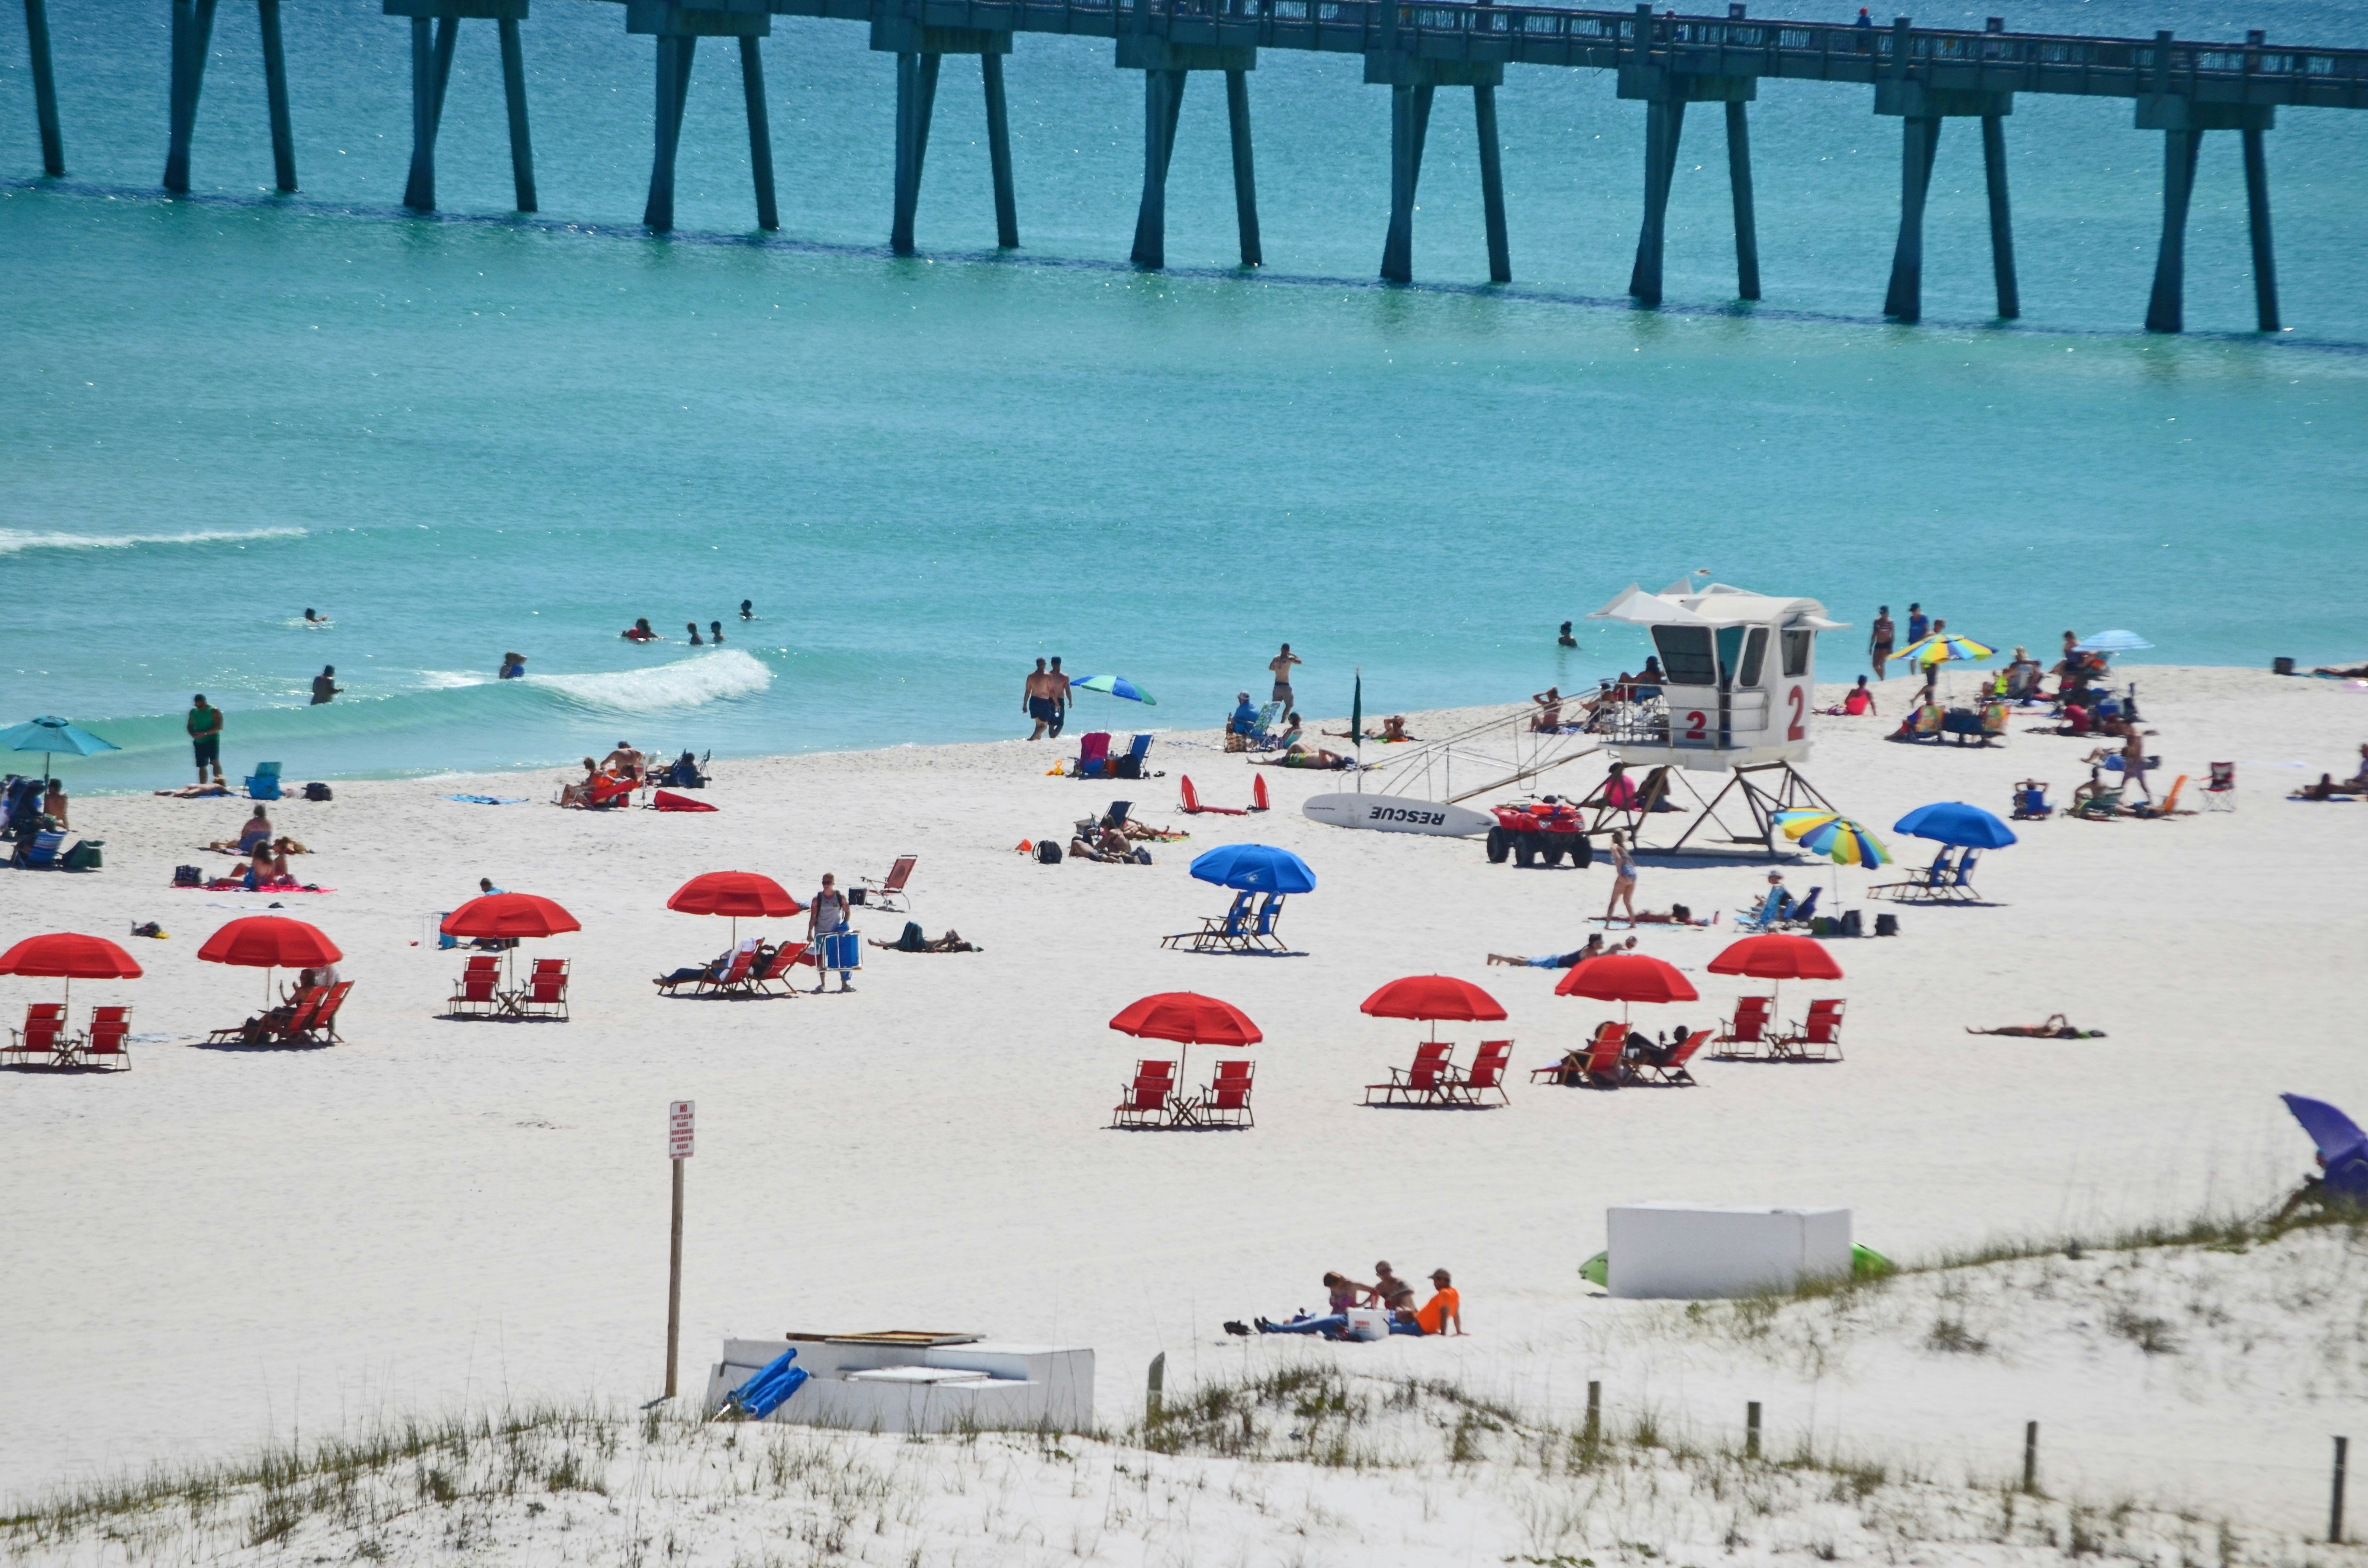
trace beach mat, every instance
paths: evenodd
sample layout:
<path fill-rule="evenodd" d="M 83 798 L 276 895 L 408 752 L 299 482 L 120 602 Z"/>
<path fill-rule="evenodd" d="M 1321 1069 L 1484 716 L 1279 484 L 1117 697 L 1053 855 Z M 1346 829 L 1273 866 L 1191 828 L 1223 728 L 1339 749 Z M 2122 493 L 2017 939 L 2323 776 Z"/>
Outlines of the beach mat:
<path fill-rule="evenodd" d="M 667 790 L 660 790 L 654 794 L 652 808 L 661 812 L 712 812 L 718 810 L 716 806 Z"/>

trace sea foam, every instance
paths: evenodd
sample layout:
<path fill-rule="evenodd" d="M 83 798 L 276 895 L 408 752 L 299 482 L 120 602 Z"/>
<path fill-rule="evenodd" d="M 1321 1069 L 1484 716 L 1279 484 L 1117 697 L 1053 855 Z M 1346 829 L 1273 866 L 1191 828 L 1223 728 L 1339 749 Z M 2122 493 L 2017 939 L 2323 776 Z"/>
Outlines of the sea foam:
<path fill-rule="evenodd" d="M 53 550 L 62 551 L 129 549 L 143 545 L 184 545 L 305 537 L 307 530 L 298 527 L 279 527 L 247 530 L 205 529 L 163 534 L 87 535 L 62 532 L 0 528 L 0 557 L 31 551 Z"/>
<path fill-rule="evenodd" d="M 626 712 L 653 711 L 698 706 L 711 701 L 754 695 L 770 687 L 774 673 L 757 657 L 734 648 L 678 660 L 643 670 L 575 675 L 529 675 L 522 679 L 532 687 L 554 693 L 580 706 Z"/>

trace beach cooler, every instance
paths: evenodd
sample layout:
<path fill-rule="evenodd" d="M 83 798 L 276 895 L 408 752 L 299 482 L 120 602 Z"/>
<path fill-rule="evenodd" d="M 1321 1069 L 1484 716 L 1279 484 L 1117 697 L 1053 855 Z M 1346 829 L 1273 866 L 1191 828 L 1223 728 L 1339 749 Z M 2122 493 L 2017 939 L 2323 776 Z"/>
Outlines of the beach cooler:
<path fill-rule="evenodd" d="M 814 944 L 814 950 L 819 975 L 817 990 L 832 971 L 840 972 L 844 985 L 846 973 L 860 968 L 861 963 L 861 940 L 859 932 L 842 931 L 821 936 Z"/>
<path fill-rule="evenodd" d="M 1389 1334 L 1389 1314 L 1385 1310 L 1377 1308 L 1350 1308 L 1346 1312 L 1347 1324 L 1344 1331 L 1346 1337 L 1351 1340 L 1370 1342 L 1385 1339 Z"/>

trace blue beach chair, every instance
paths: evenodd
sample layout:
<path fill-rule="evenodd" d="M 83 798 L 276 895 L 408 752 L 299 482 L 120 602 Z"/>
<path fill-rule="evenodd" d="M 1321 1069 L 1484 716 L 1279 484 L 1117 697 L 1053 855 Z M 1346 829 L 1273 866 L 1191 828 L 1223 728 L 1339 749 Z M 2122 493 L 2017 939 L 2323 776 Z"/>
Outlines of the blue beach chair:
<path fill-rule="evenodd" d="M 1245 926 L 1250 917 L 1256 894 L 1249 891 L 1239 891 L 1225 915 L 1203 917 L 1202 927 L 1198 931 L 1168 935 L 1161 939 L 1161 946 L 1166 949 L 1186 944 L 1190 950 L 1198 951 L 1238 948 L 1245 939 Z"/>
<path fill-rule="evenodd" d="M 256 773 L 245 778 L 244 783 L 249 799 L 260 801 L 278 800 L 281 798 L 280 780 L 281 763 L 278 761 L 266 761 L 256 764 Z"/>

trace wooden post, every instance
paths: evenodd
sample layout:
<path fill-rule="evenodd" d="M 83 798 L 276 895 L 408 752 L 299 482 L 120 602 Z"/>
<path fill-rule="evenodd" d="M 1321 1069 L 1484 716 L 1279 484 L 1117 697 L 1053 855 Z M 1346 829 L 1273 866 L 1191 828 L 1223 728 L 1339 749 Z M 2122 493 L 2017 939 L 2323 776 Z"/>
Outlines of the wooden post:
<path fill-rule="evenodd" d="M 2334 1439 L 2334 1457 L 2331 1491 L 2328 1540 L 2331 1544 L 2341 1544 L 2344 1539 L 2344 1511 L 2348 1453 L 2348 1437 L 2337 1436 Z"/>
<path fill-rule="evenodd" d="M 2027 1423 L 2023 1456 L 2022 1490 L 2025 1494 L 2037 1494 L 2037 1462 L 2039 1423 L 2034 1420 Z"/>
<path fill-rule="evenodd" d="M 1731 100 L 1725 105 L 1738 278 L 1738 297 L 1748 301 L 1761 299 L 1761 293 L 1746 102 Z"/>
<path fill-rule="evenodd" d="M 173 0 L 172 89 L 169 99 L 168 156 L 164 180 L 165 188 L 177 195 L 189 189 L 188 167 L 195 117 L 210 46 L 216 0 Z"/>
<path fill-rule="evenodd" d="M 1001 58 L 991 47 L 982 50 L 980 56 L 999 249 L 1019 247 L 1007 99 Z"/>
<path fill-rule="evenodd" d="M 1151 268 L 1164 267 L 1165 188 L 1188 71 L 1154 68 L 1145 70 L 1145 116 L 1144 183 L 1131 259 L 1135 265 Z"/>
<path fill-rule="evenodd" d="M 2157 270 L 2145 324 L 2146 331 L 2175 334 L 2183 331 L 2183 255 L 2184 233 L 2203 131 L 2192 130 L 2165 131 L 2165 161 L 2162 228 Z"/>
<path fill-rule="evenodd" d="M 515 19 L 500 19 L 498 25 L 517 205 L 516 210 L 531 213 L 538 210 L 533 171 L 521 44 L 518 25 Z"/>
<path fill-rule="evenodd" d="M 28 49 L 44 172 L 50 177 L 63 176 L 65 170 L 44 0 L 25 0 Z"/>
<path fill-rule="evenodd" d="M 674 1398 L 677 1392 L 677 1373 L 684 1199 L 684 1159 L 677 1156 L 670 1161 L 672 1168 L 672 1189 L 667 1332 L 665 1396 Z"/>
<path fill-rule="evenodd" d="M 660 36 L 656 39 L 655 146 L 650 192 L 645 207 L 644 224 L 655 233 L 667 233 L 673 228 L 675 172 L 684 106 L 695 51 L 696 36 Z"/>
<path fill-rule="evenodd" d="M 1997 314 L 2004 320 L 2020 317 L 2019 290 L 2011 234 L 2009 199 L 2002 116 L 1987 114 L 1981 119 L 1997 298 Z"/>
<path fill-rule="evenodd" d="M 440 113 L 457 40 L 458 18 L 447 16 L 435 21 L 431 45 L 428 18 L 413 17 L 414 142 L 412 160 L 404 205 L 417 211 L 430 211 L 436 208 L 434 164 L 435 145 L 440 125 Z"/>
<path fill-rule="evenodd" d="M 940 54 L 906 51 L 898 53 L 898 100 L 895 212 L 892 223 L 891 250 L 898 256 L 914 253 L 914 225 L 934 98 L 942 60 Z"/>
<path fill-rule="evenodd" d="M 1590 1446 L 1600 1441 L 1600 1395 L 1601 1386 L 1600 1381 L 1590 1381 L 1588 1385 L 1587 1411 L 1583 1431 L 1583 1440 Z"/>
<path fill-rule="evenodd" d="M 283 193 L 296 193 L 298 187 L 279 15 L 279 0 L 258 0 L 258 18 L 266 78 L 269 124 L 272 142 L 277 189 Z"/>
<path fill-rule="evenodd" d="M 1747 1402 L 1747 1431 L 1745 1454 L 1748 1459 L 1758 1459 L 1761 1457 L 1761 1406 L 1759 1401 Z"/>
<path fill-rule="evenodd" d="M 768 232 L 780 229 L 759 38 L 744 35 L 738 40 L 747 119 L 758 227 Z"/>
<path fill-rule="evenodd" d="M 1942 121 L 1937 115 L 1903 117 L 1902 209 L 1893 269 L 1884 313 L 1910 324 L 1920 320 L 1920 287 L 1924 211 Z"/>
<path fill-rule="evenodd" d="M 1686 105 L 1682 99 L 1658 98 L 1648 99 L 1645 210 L 1629 291 L 1642 304 L 1656 307 L 1661 301 L 1666 215 Z"/>
<path fill-rule="evenodd" d="M 1262 246 L 1257 208 L 1249 102 L 1245 71 L 1230 70 L 1225 73 L 1228 111 L 1242 266 L 1262 267 Z"/>
<path fill-rule="evenodd" d="M 2241 131 L 2256 293 L 2259 331 L 2274 332 L 2282 330 L 2278 305 L 2263 131 L 2249 128 Z"/>
<path fill-rule="evenodd" d="M 1392 212 L 1381 270 L 1383 279 L 1398 283 L 1410 283 L 1412 223 L 1424 141 L 1436 89 L 1433 85 L 1393 86 Z"/>
<path fill-rule="evenodd" d="M 1156 1355 L 1148 1365 L 1145 1415 L 1146 1424 L 1156 1422 L 1162 1415 L 1164 1392 L 1164 1376 L 1166 1358 L 1164 1351 Z"/>
<path fill-rule="evenodd" d="M 1480 167 L 1491 283 L 1503 284 L 1512 281 L 1502 178 L 1499 137 L 1493 85 L 1483 84 L 1474 85 L 1475 121 L 1479 144 Z"/>

